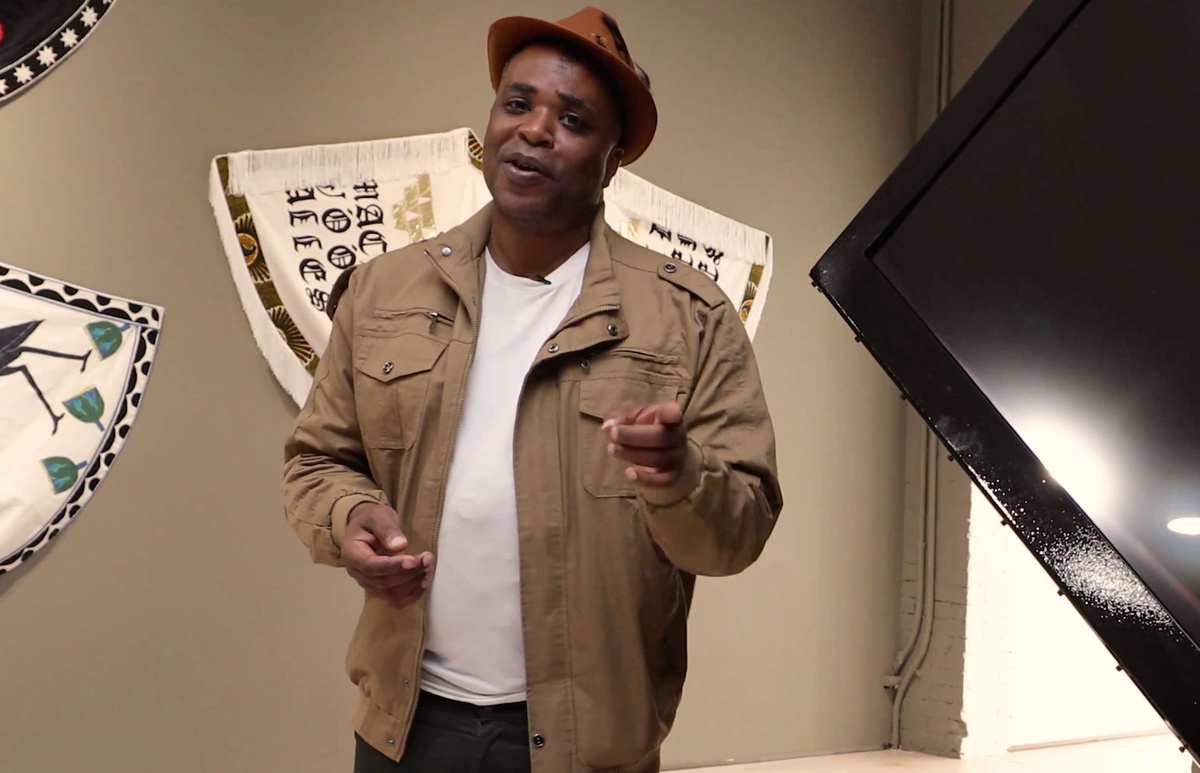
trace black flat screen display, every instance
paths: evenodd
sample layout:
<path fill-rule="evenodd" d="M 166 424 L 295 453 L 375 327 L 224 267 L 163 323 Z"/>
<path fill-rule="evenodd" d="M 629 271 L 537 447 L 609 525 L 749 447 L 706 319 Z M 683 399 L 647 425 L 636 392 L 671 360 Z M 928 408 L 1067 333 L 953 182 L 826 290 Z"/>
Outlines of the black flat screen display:
<path fill-rule="evenodd" d="M 1089 2 L 877 249 L 874 262 L 1026 444 L 1193 639 L 1200 639 L 1200 195 L 1200 2 Z M 1104 583 L 1117 612 L 1154 614 L 1144 591 L 1118 567 L 1091 562 L 1087 550 L 1066 550 L 1054 558 L 1067 583 Z"/>
<path fill-rule="evenodd" d="M 813 281 L 1064 593 L 1194 757 L 1200 748 L 1200 360 L 1200 102 L 1200 3 L 1195 0 L 1032 0 L 1029 7 L 813 268 Z"/>

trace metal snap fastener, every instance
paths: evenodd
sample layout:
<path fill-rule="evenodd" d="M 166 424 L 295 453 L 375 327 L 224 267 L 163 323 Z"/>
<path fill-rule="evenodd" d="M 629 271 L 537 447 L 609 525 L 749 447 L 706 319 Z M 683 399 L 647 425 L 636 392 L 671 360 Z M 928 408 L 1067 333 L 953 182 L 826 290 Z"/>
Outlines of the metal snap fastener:
<path fill-rule="evenodd" d="M 395 739 L 391 738 L 390 737 L 387 741 L 388 745 L 393 746 L 396 744 Z"/>
<path fill-rule="evenodd" d="M 411 679 L 404 679 L 403 682 L 404 686 L 408 687 L 411 683 Z"/>
<path fill-rule="evenodd" d="M 554 344 L 550 344 L 548 348 L 548 352 L 552 354 L 556 353 L 560 350 L 560 346 L 555 343 Z"/>
<path fill-rule="evenodd" d="M 545 743 L 545 738 L 540 734 L 534 734 L 531 739 L 533 746 L 540 749 L 544 747 Z"/>
<path fill-rule="evenodd" d="M 394 364 L 390 361 L 385 362 L 382 369 L 384 374 L 390 374 L 394 368 Z"/>
<path fill-rule="evenodd" d="M 590 359 L 583 359 L 581 362 L 581 366 L 584 371 L 588 370 L 590 366 Z"/>
<path fill-rule="evenodd" d="M 441 251 L 441 254 L 445 257 L 449 257 L 452 253 L 452 249 L 448 246 L 444 246 Z"/>
<path fill-rule="evenodd" d="M 609 334 L 613 336 L 617 335 L 619 331 L 618 327 L 614 324 L 610 324 L 607 329 Z"/>
<path fill-rule="evenodd" d="M 676 270 L 676 265 L 672 263 L 664 264 L 663 270 L 668 273 L 674 273 Z"/>

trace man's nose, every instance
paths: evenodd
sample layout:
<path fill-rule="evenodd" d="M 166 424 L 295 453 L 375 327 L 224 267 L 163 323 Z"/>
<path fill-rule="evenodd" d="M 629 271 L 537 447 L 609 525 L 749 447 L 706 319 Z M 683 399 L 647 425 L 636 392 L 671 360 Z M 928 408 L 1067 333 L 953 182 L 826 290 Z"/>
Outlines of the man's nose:
<path fill-rule="evenodd" d="M 548 110 L 532 110 L 527 114 L 519 129 L 519 133 L 523 140 L 534 146 L 543 146 L 552 144 L 553 138 L 553 117 Z"/>

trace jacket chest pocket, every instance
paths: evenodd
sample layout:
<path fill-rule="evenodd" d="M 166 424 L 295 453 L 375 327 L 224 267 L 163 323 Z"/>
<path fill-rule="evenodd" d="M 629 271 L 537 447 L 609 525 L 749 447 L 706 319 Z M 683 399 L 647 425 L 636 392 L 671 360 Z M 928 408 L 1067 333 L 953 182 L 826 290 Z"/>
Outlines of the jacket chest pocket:
<path fill-rule="evenodd" d="M 357 337 L 354 358 L 356 403 L 361 433 L 366 446 L 387 449 L 409 449 L 415 441 L 424 411 L 434 367 L 447 346 L 447 342 L 417 334 L 402 334 L 389 338 L 362 336 Z"/>
<path fill-rule="evenodd" d="M 579 409 L 583 423 L 579 440 L 579 456 L 582 482 L 586 491 L 594 497 L 632 497 L 636 495 L 636 486 L 624 476 L 628 463 L 609 455 L 607 448 L 609 437 L 601 431 L 601 425 L 610 411 L 626 403 L 646 406 L 677 400 L 681 387 L 664 379 L 649 380 L 632 374 L 627 376 L 607 376 L 579 381 Z"/>

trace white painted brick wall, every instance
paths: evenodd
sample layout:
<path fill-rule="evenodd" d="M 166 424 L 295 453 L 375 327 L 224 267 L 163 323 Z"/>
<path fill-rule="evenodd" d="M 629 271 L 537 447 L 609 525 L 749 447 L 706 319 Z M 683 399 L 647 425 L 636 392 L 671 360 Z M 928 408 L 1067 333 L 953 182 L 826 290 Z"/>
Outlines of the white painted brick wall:
<path fill-rule="evenodd" d="M 967 730 L 963 720 L 963 682 L 968 600 L 969 486 L 960 470 L 939 450 L 937 457 L 938 489 L 936 493 L 938 513 L 932 637 L 923 663 L 907 694 L 901 716 L 901 747 L 944 756 L 957 757 Z M 916 623 L 917 575 L 920 543 L 922 494 L 925 483 L 921 475 L 921 461 L 926 435 L 925 425 L 910 410 L 907 433 L 907 475 L 900 631 L 903 645 Z"/>
<path fill-rule="evenodd" d="M 1014 683 L 1011 667 L 1012 629 L 1015 595 L 1004 592 L 1007 568 L 1012 565 L 1012 549 L 1025 549 L 1001 522 L 998 515 L 939 443 L 937 458 L 937 541 L 933 628 L 928 654 L 906 698 L 901 715 L 901 747 L 946 757 L 979 756 L 1004 751 L 1010 736 L 1012 701 L 1006 698 Z M 908 430 L 908 491 L 906 495 L 905 534 L 900 631 L 902 644 L 915 624 L 921 495 L 920 455 L 925 435 L 925 425 L 911 412 Z"/>
<path fill-rule="evenodd" d="M 960 757 L 974 757 L 1002 753 L 1011 743 L 1016 681 L 1013 652 L 1016 639 L 1018 594 L 1015 590 L 1014 568 L 1019 557 L 1014 551 L 1025 549 L 1018 539 L 1002 522 L 1000 516 L 979 490 L 972 486 L 969 522 L 969 541 L 968 550 L 970 569 L 968 581 L 963 717 L 969 731 L 960 748 Z"/>

